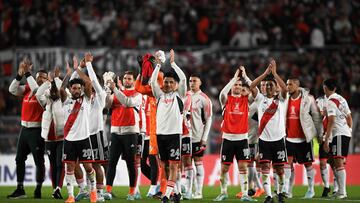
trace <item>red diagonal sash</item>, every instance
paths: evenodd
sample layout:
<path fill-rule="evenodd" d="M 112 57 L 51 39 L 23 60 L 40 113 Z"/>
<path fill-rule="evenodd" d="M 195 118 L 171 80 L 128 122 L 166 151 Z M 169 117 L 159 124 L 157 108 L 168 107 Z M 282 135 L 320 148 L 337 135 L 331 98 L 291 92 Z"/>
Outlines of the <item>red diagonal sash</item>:
<path fill-rule="evenodd" d="M 259 128 L 258 129 L 259 136 L 261 135 L 265 127 L 269 121 L 273 116 L 276 113 L 278 106 L 277 102 L 275 102 L 276 100 L 274 99 L 270 106 L 266 109 L 261 119 Z"/>
<path fill-rule="evenodd" d="M 66 138 L 68 134 L 74 123 L 75 122 L 79 112 L 82 102 L 82 98 L 80 98 L 80 102 L 76 100 L 76 101 L 70 114 L 64 126 L 64 138 Z"/>
<path fill-rule="evenodd" d="M 323 132 L 325 135 L 327 127 L 328 123 L 328 119 L 327 112 L 323 118 L 322 122 L 323 126 Z M 330 100 L 330 101 L 334 102 L 338 109 L 340 105 L 340 104 L 339 100 L 332 98 L 328 100 Z"/>

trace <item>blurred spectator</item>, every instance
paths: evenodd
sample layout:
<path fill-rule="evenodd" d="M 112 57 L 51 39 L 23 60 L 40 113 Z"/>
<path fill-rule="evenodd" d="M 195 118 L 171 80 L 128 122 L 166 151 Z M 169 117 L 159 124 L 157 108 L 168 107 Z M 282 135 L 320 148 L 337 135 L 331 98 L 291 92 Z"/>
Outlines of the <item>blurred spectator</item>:
<path fill-rule="evenodd" d="M 247 28 L 246 29 L 245 25 L 241 25 L 240 28 L 231 39 L 230 41 L 230 45 L 232 46 L 236 46 L 240 48 L 249 48 L 251 45 L 251 35 Z"/>
<path fill-rule="evenodd" d="M 39 0 L 37 1 L 3 1 L 0 10 L 1 15 L 0 22 L 0 49 L 15 46 L 61 46 L 77 41 L 76 46 L 104 46 L 109 45 L 109 41 L 117 41 L 108 39 L 116 29 L 117 37 L 122 38 L 126 37 L 126 32 L 131 32 L 133 40 L 137 40 L 136 44 L 143 45 L 144 41 L 143 33 L 148 33 L 151 38 L 146 38 L 146 45 L 162 46 L 164 42 L 169 45 L 207 45 L 215 42 L 225 45 L 237 43 L 240 47 L 247 48 L 262 45 L 289 45 L 295 47 L 310 45 L 316 47 L 322 46 L 322 42 L 314 39 L 321 38 L 321 31 L 324 37 L 324 44 L 360 43 L 359 30 L 359 13 L 360 5 L 354 1 L 285 1 L 281 0 L 247 1 L 229 1 L 213 0 L 210 5 L 207 1 L 195 1 L 191 0 L 179 1 L 130 1 L 126 0 L 114 1 L 87 1 L 83 0 L 77 1 Z M 76 39 L 83 38 L 79 41 L 66 39 L 66 32 L 73 22 L 77 25 L 74 31 Z M 111 46 L 122 46 L 117 43 Z M 250 36 L 251 42 L 246 41 Z M 314 44 L 316 41 L 320 44 Z"/>

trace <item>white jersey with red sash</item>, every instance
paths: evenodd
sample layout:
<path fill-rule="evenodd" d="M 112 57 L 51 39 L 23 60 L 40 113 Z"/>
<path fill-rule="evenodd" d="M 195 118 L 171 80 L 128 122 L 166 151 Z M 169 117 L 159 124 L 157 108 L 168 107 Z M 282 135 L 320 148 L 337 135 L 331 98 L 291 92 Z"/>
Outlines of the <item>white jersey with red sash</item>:
<path fill-rule="evenodd" d="M 229 140 L 240 140 L 247 139 L 248 137 L 248 117 L 249 113 L 248 96 L 245 96 L 235 97 L 231 95 L 228 95 L 226 103 L 223 112 L 223 121 L 221 125 L 222 134 L 222 138 Z"/>
<path fill-rule="evenodd" d="M 258 93 L 255 99 L 258 109 L 258 116 L 260 121 L 259 124 L 259 138 L 264 141 L 277 141 L 285 137 L 286 133 L 285 129 L 286 109 L 286 101 L 282 98 L 268 98 L 262 94 Z"/>
<path fill-rule="evenodd" d="M 76 141 L 85 139 L 89 137 L 90 136 L 89 119 L 89 114 L 91 102 L 90 99 L 85 96 L 81 96 L 81 97 L 75 100 L 69 98 L 64 102 L 63 103 L 63 107 L 65 119 L 64 134 L 64 139 L 70 141 Z"/>
<path fill-rule="evenodd" d="M 330 95 L 326 101 L 325 105 L 327 116 L 335 116 L 334 126 L 332 132 L 332 137 L 344 135 L 345 136 L 351 137 L 351 132 L 346 120 L 346 116 L 351 113 L 351 112 L 347 103 L 347 101 L 340 95 L 335 93 L 331 95 Z M 324 123 L 325 125 L 328 123 Z"/>

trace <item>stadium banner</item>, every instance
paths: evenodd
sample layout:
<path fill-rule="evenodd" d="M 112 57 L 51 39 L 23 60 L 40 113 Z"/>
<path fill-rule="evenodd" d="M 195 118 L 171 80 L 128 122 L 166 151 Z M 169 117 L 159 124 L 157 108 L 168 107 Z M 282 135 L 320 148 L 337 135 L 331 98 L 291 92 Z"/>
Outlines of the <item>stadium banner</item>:
<path fill-rule="evenodd" d="M 94 57 L 93 65 L 96 71 L 100 73 L 111 70 L 116 73 L 122 72 L 126 70 L 138 71 L 138 67 L 137 56 L 146 54 L 147 53 L 155 53 L 156 49 L 116 49 L 107 47 L 85 48 L 81 49 L 77 48 L 51 47 L 52 48 L 22 48 L 10 49 L 0 52 L 0 56 L 5 56 L 0 58 L 0 67 L 3 66 L 0 70 L 0 76 L 11 76 L 16 74 L 20 62 L 26 57 L 34 64 L 33 68 L 35 72 L 40 69 L 53 70 L 55 66 L 59 66 L 61 71 L 65 72 L 65 62 L 68 61 L 71 65 L 73 56 L 77 56 L 79 58 L 84 56 L 86 52 L 90 51 Z M 213 47 L 201 48 L 192 47 L 191 49 L 183 47 L 179 47 L 176 49 L 177 53 L 177 63 L 180 67 L 185 64 L 189 66 L 197 65 L 210 58 L 217 58 L 221 55 L 221 61 L 228 61 L 233 65 L 237 64 L 235 59 L 241 56 L 244 57 L 252 54 L 263 55 L 265 54 L 262 50 L 258 50 L 254 53 L 249 51 L 241 52 L 237 50 L 226 50 L 222 51 L 217 47 L 211 46 Z M 169 50 L 164 49 L 167 60 L 169 57 Z M 165 66 L 165 69 L 169 68 L 171 66 Z M 170 63 L 168 59 L 166 63 Z"/>
<path fill-rule="evenodd" d="M 14 186 L 17 184 L 16 179 L 16 172 L 15 155 L 8 155 L 0 154 L 0 186 Z M 203 161 L 205 169 L 205 185 L 218 185 L 219 181 L 221 165 L 220 158 L 218 155 L 205 155 Z M 347 171 L 347 185 L 360 185 L 360 173 L 357 172 L 360 170 L 360 155 L 350 155 L 347 159 L 346 167 Z M 117 166 L 116 175 L 114 182 L 115 186 L 128 186 L 128 175 L 125 161 L 120 159 Z M 32 157 L 30 154 L 26 162 L 25 185 L 36 185 L 35 174 L 36 168 Z M 307 185 L 306 170 L 302 165 L 295 164 L 295 171 L 296 175 L 295 182 L 296 185 Z M 234 162 L 231 167 L 229 172 L 231 185 L 239 185 L 239 174 L 236 163 Z M 318 186 L 322 183 L 319 168 L 319 163 L 318 160 L 314 163 L 314 168 L 316 169 L 315 182 Z M 44 185 L 50 186 L 51 184 L 49 173 L 49 162 L 47 156 L 45 157 L 46 175 Z M 141 185 L 147 185 L 151 183 L 143 175 L 141 178 Z M 333 176 L 331 171 L 330 174 L 330 182 L 333 183 Z"/>

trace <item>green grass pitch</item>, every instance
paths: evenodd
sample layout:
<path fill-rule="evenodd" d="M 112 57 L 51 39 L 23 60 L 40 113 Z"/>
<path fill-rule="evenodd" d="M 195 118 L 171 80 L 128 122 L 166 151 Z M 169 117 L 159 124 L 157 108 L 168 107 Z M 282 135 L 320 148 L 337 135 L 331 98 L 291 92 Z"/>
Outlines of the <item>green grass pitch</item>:
<path fill-rule="evenodd" d="M 320 198 L 322 187 L 318 186 L 315 188 L 316 196 L 313 200 L 303 200 L 302 198 L 305 193 L 307 188 L 303 186 L 295 186 L 293 192 L 295 197 L 291 199 L 286 199 L 286 202 L 291 203 L 303 203 L 310 202 L 319 203 L 342 202 L 344 203 L 349 202 L 360 202 L 360 186 L 347 186 L 348 197 L 346 200 L 342 200 L 324 199 Z M 35 203 L 44 202 L 63 202 L 66 200 L 55 200 L 51 198 L 52 189 L 48 186 L 43 188 L 42 193 L 42 199 L 38 200 L 33 199 L 33 193 L 34 187 L 30 186 L 25 187 L 28 198 L 19 200 L 9 200 L 5 197 L 12 192 L 16 187 L 0 186 L 0 203 L 17 202 Z M 204 187 L 203 196 L 204 196 L 204 200 L 183 200 L 183 202 L 191 203 L 200 202 L 213 202 L 212 200 L 219 194 L 220 190 L 219 186 L 215 186 L 211 187 Z M 125 198 L 128 191 L 128 187 L 122 187 L 114 187 L 114 193 L 118 197 L 108 202 L 127 202 Z M 229 198 L 223 202 L 240 202 L 240 200 L 235 198 L 235 194 L 240 190 L 240 187 L 228 187 Z M 147 202 L 151 203 L 160 202 L 159 200 L 151 199 L 146 198 L 146 194 L 149 186 L 142 186 L 141 188 L 142 200 L 137 200 L 134 202 Z M 64 198 L 67 196 L 65 187 L 63 187 L 62 192 Z M 264 202 L 264 197 L 257 198 L 258 202 Z M 80 202 L 89 202 L 89 200 L 83 200 Z M 76 188 L 74 192 L 77 192 Z"/>

